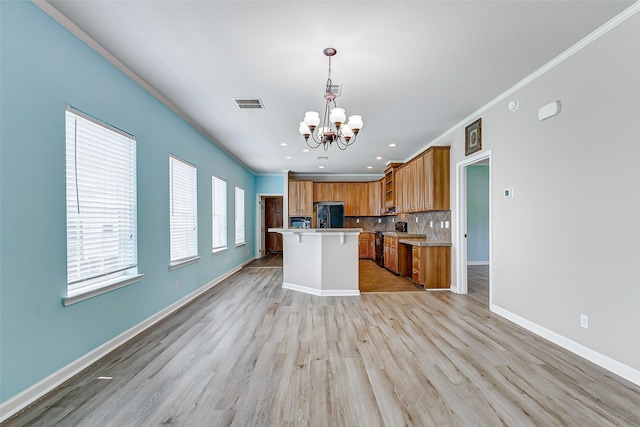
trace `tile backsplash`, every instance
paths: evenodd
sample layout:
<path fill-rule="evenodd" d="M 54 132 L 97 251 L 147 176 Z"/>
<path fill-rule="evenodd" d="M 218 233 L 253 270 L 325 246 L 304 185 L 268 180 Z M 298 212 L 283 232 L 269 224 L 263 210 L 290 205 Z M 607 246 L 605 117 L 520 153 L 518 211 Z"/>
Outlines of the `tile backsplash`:
<path fill-rule="evenodd" d="M 407 233 L 425 234 L 428 240 L 451 242 L 451 211 L 431 211 L 411 214 L 400 214 L 391 216 L 375 217 L 345 217 L 345 228 L 361 228 L 365 230 L 376 231 L 395 231 L 394 223 L 398 221 L 403 221 L 407 222 Z M 443 227 L 447 221 L 449 224 L 449 228 Z M 359 219 L 359 223 L 355 220 Z"/>

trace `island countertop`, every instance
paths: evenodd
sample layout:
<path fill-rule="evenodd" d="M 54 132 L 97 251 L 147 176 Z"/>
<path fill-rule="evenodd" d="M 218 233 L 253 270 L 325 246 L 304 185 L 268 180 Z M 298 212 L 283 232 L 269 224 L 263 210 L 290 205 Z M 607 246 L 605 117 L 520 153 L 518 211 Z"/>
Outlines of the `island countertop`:
<path fill-rule="evenodd" d="M 269 232 L 290 233 L 325 233 L 348 232 L 359 233 L 363 232 L 363 228 L 269 228 L 268 230 Z"/>

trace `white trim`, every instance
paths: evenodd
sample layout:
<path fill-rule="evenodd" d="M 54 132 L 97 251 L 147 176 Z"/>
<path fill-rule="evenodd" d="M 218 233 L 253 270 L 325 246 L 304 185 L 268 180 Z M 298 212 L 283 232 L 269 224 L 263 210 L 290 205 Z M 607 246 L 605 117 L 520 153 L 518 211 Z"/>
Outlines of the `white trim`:
<path fill-rule="evenodd" d="M 500 316 L 562 347 L 581 357 L 582 357 L 623 378 L 637 385 L 640 385 L 640 371 L 593 350 L 539 325 L 517 315 L 496 305 L 491 304 L 490 310 Z"/>
<path fill-rule="evenodd" d="M 108 284 L 101 283 L 97 284 L 98 288 L 84 289 L 81 291 L 62 298 L 63 305 L 66 307 L 71 305 L 103 294 L 129 285 L 139 282 L 145 274 L 136 274 L 134 275 L 128 275 L 120 276 L 113 280 Z"/>
<path fill-rule="evenodd" d="M 264 222 L 264 217 L 261 203 L 265 197 L 281 197 L 283 200 L 283 227 L 287 227 L 284 223 L 285 216 L 284 211 L 284 195 L 275 193 L 256 193 L 256 237 L 255 258 L 258 259 L 263 257 L 262 250 L 265 235 L 267 230 L 265 225 L 264 229 L 262 225 Z"/>
<path fill-rule="evenodd" d="M 3 422 L 40 398 L 117 348 L 172 314 L 224 280 L 237 272 L 254 259 L 250 259 L 237 267 L 232 269 L 189 294 L 112 339 L 84 355 L 8 400 L 0 404 L 0 422 Z"/>
<path fill-rule="evenodd" d="M 360 290 L 322 290 L 294 284 L 286 282 L 283 282 L 282 288 L 301 292 L 318 296 L 360 296 Z"/>
<path fill-rule="evenodd" d="M 489 280 L 489 302 L 491 305 L 493 296 L 492 287 L 491 283 L 493 278 L 492 267 L 492 187 L 493 166 L 492 165 L 492 150 L 486 150 L 456 163 L 456 245 L 457 249 L 456 254 L 456 284 L 452 284 L 451 289 L 460 294 L 465 294 L 468 292 L 467 273 L 467 265 L 472 264 L 467 261 L 467 240 L 464 236 L 466 232 L 467 208 L 466 204 L 467 186 L 467 172 L 466 167 L 483 160 L 488 160 L 489 166 L 489 261 L 486 263 L 490 265 Z"/>
<path fill-rule="evenodd" d="M 467 261 L 467 266 L 471 265 L 475 266 L 486 265 L 490 265 L 490 262 L 488 261 Z"/>

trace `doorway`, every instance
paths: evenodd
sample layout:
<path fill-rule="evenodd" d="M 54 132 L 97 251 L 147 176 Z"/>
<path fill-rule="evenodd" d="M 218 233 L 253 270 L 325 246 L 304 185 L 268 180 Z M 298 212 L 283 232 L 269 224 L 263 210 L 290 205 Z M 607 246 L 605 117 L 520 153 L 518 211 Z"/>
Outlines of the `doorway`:
<path fill-rule="evenodd" d="M 469 293 L 469 280 L 473 281 L 473 292 L 478 290 L 477 277 L 484 278 L 488 283 L 488 297 L 487 304 L 492 305 L 491 278 L 491 256 L 492 252 L 491 241 L 492 226 L 491 221 L 492 198 L 491 181 L 491 150 L 466 159 L 456 164 L 456 188 L 458 211 L 456 241 L 458 249 L 456 256 L 457 274 L 458 282 L 455 291 L 461 294 Z M 477 182 L 469 182 L 470 177 L 476 176 L 476 170 L 469 166 L 483 166 L 488 189 L 482 197 L 489 199 L 480 201 L 487 211 L 486 214 L 478 214 L 476 205 L 478 201 L 468 199 L 472 192 L 476 192 Z M 483 248 L 486 243 L 487 248 Z"/>
<path fill-rule="evenodd" d="M 278 233 L 272 233 L 268 232 L 268 228 L 284 228 L 283 196 L 278 194 L 256 194 L 256 201 L 257 208 L 256 217 L 256 254 L 255 258 L 262 258 L 269 252 L 278 254 L 282 252 L 282 236 Z"/>

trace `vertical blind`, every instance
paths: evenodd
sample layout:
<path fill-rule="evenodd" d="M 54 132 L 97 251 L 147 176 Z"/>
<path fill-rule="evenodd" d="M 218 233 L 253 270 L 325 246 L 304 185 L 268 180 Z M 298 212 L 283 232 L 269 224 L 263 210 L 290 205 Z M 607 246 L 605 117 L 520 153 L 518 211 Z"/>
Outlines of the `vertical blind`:
<path fill-rule="evenodd" d="M 212 176 L 212 249 L 214 250 L 226 248 L 227 244 L 227 189 L 226 181 L 215 176 Z"/>
<path fill-rule="evenodd" d="M 170 156 L 170 257 L 172 263 L 197 256 L 197 171 L 196 167 L 178 158 Z"/>
<path fill-rule="evenodd" d="M 121 275 L 126 270 L 137 266 L 136 196 L 136 142 L 134 137 L 103 123 L 68 106 L 66 112 L 66 194 L 67 216 L 67 276 L 69 292 L 80 290 L 84 287 L 108 280 L 114 275 Z"/>
<path fill-rule="evenodd" d="M 244 189 L 235 186 L 235 244 L 237 245 L 245 243 L 245 234 L 244 193 Z"/>

